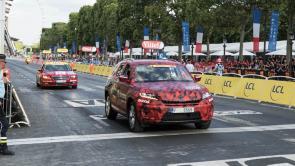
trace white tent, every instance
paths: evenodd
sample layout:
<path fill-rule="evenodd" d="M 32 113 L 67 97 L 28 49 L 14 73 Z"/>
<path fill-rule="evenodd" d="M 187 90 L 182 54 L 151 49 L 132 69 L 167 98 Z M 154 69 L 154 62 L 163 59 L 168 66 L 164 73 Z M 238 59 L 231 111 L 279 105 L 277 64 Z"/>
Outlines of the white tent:
<path fill-rule="evenodd" d="M 194 52 L 193 55 L 194 56 L 207 56 L 207 55 L 202 53 L 198 53 Z M 187 52 L 189 53 L 183 54 L 186 56 L 191 56 L 191 53 Z"/>
<path fill-rule="evenodd" d="M 286 56 L 287 54 L 287 50 L 285 49 L 279 49 L 281 50 L 277 50 L 266 54 L 267 55 L 281 55 Z M 292 52 L 292 55 L 295 56 L 295 52 Z"/>
<path fill-rule="evenodd" d="M 178 53 L 173 51 L 170 51 L 166 53 L 166 56 L 178 56 Z"/>
<path fill-rule="evenodd" d="M 132 55 L 142 55 L 142 53 L 140 52 L 133 52 Z"/>
<path fill-rule="evenodd" d="M 224 51 L 218 51 L 216 52 L 215 52 L 209 55 L 212 56 L 224 56 Z M 233 56 L 233 54 L 229 52 L 226 51 L 225 54 L 227 56 Z"/>
<path fill-rule="evenodd" d="M 243 50 L 242 55 L 247 56 L 257 56 L 255 54 L 245 50 Z M 234 54 L 232 55 L 234 56 L 239 56 L 239 52 L 238 52 Z"/>

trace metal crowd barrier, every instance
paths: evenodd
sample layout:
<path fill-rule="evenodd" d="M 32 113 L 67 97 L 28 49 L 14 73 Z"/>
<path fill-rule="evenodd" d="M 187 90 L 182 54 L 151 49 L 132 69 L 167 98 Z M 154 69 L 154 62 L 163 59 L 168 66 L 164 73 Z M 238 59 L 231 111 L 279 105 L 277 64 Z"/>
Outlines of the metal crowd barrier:
<path fill-rule="evenodd" d="M 5 83 L 5 94 L 2 106 L 2 110 L 3 109 L 11 127 L 15 126 L 20 127 L 22 126 L 20 125 L 30 126 L 30 122 L 23 107 L 17 94 L 12 84 L 11 83 L 7 83 L 6 85 Z"/>

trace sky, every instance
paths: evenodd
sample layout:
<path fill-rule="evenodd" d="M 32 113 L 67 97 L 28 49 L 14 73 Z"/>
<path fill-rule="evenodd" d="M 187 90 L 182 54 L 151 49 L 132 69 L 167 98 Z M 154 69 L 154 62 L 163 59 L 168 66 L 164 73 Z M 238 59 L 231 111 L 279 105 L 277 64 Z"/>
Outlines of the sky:
<path fill-rule="evenodd" d="M 96 0 L 13 0 L 13 5 L 10 11 L 9 18 L 8 28 L 9 30 L 10 36 L 20 39 L 23 43 L 27 45 L 31 45 L 39 42 L 41 31 L 43 27 L 51 27 L 52 22 L 68 22 L 68 17 L 71 12 L 78 12 L 80 8 L 85 5 L 93 5 Z"/>

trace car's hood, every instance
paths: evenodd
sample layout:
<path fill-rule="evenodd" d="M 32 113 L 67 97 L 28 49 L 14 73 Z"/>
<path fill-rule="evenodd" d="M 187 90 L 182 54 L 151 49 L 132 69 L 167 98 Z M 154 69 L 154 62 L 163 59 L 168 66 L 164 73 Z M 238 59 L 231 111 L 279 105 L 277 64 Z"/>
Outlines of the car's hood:
<path fill-rule="evenodd" d="M 159 96 L 162 100 L 169 101 L 175 101 L 179 102 L 192 101 L 201 100 L 202 96 L 202 92 L 204 91 L 204 87 L 193 82 L 177 82 L 171 81 L 173 82 L 166 82 L 146 83 L 137 83 L 137 85 L 141 90 L 145 90 L 150 91 L 154 93 Z"/>
<path fill-rule="evenodd" d="M 76 74 L 72 71 L 55 71 L 51 72 L 46 72 L 46 74 L 54 76 L 63 76 L 74 75 Z"/>

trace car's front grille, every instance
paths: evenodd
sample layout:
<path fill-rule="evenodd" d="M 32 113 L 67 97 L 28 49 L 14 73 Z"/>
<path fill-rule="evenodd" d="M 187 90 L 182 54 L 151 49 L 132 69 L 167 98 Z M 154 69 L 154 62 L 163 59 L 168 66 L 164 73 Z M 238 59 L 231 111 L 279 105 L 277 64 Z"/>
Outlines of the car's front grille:
<path fill-rule="evenodd" d="M 167 105 L 185 105 L 189 104 L 196 105 L 200 102 L 200 100 L 196 100 L 184 101 L 170 101 L 162 100 L 163 103 Z"/>
<path fill-rule="evenodd" d="M 67 80 L 69 78 L 66 76 L 53 76 L 52 78 L 55 80 Z"/>
<path fill-rule="evenodd" d="M 183 122 L 188 121 L 196 121 L 200 120 L 200 114 L 198 112 L 190 113 L 173 113 L 167 112 L 162 119 L 163 122 L 180 122 L 185 121 Z"/>

